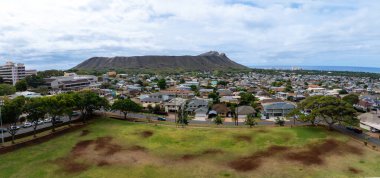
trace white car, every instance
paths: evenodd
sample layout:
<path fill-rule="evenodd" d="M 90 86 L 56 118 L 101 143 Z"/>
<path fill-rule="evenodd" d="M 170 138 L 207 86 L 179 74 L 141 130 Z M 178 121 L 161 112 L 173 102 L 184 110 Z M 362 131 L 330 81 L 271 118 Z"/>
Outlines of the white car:
<path fill-rule="evenodd" d="M 20 129 L 20 126 L 12 126 L 11 125 L 10 130 L 16 130 Z"/>
<path fill-rule="evenodd" d="M 26 128 L 33 126 L 32 125 L 32 123 L 30 122 L 24 122 L 23 126 L 21 127 Z"/>
<path fill-rule="evenodd" d="M 38 120 L 38 125 L 40 125 L 44 124 L 44 121 L 42 120 Z"/>
<path fill-rule="evenodd" d="M 51 118 L 46 118 L 46 120 L 45 118 L 43 122 L 46 123 L 50 123 L 51 122 Z"/>

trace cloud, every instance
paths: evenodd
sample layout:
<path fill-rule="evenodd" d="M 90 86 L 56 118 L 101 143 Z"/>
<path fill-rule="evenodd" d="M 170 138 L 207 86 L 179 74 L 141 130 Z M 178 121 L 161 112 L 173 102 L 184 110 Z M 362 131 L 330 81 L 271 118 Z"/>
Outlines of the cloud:
<path fill-rule="evenodd" d="M 370 0 L 357 1 L 351 0 L 210 0 L 191 1 L 185 0 L 112 0 L 108 1 L 94 0 L 70 0 L 66 1 L 50 0 L 37 0 L 33 1 L 23 0 L 14 1 L 8 0 L 0 0 L 0 62 L 10 59 L 38 69 L 67 69 L 92 56 L 139 55 L 157 54 L 162 55 L 182 55 L 187 54 L 194 55 L 211 50 L 216 50 L 227 53 L 229 57 L 238 62 L 247 65 L 324 65 L 369 66 L 380 65 L 379 57 L 380 17 L 380 4 Z"/>

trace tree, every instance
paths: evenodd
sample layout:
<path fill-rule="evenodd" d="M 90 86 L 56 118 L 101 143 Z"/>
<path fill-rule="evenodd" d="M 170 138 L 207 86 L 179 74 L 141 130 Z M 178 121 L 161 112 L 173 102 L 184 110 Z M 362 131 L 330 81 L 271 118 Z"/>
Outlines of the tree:
<path fill-rule="evenodd" d="M 317 100 L 324 96 L 312 96 L 307 98 L 300 103 L 298 104 L 297 108 L 296 108 L 289 113 L 288 112 L 288 117 L 292 117 L 296 120 L 303 122 L 309 122 L 314 126 L 316 125 L 318 121 L 317 118 L 318 116 L 313 113 L 309 113 L 314 109 L 319 107 Z"/>
<path fill-rule="evenodd" d="M 9 95 L 14 94 L 16 92 L 16 88 L 14 86 L 7 84 L 0 84 L 0 96 Z"/>
<path fill-rule="evenodd" d="M 185 105 L 179 109 L 177 123 L 183 125 L 181 126 L 188 125 L 189 121 L 187 120 L 189 120 L 188 116 L 188 112 L 185 111 L 186 105 Z"/>
<path fill-rule="evenodd" d="M 46 109 L 47 113 L 51 118 L 52 128 L 52 132 L 55 132 L 56 123 L 56 119 L 64 114 L 65 107 L 64 107 L 65 105 L 64 101 L 57 95 L 55 96 L 45 97 L 43 98 L 46 105 Z"/>
<path fill-rule="evenodd" d="M 38 120 L 44 118 L 47 112 L 46 111 L 46 106 L 43 98 L 31 98 L 26 101 L 25 110 L 28 114 L 27 119 L 32 123 L 33 127 L 33 134 L 35 138 L 36 136 L 36 132 L 38 125 Z"/>
<path fill-rule="evenodd" d="M 79 91 L 81 92 L 77 92 L 73 95 L 75 103 L 75 107 L 80 110 L 81 114 L 81 118 L 83 123 L 85 123 L 88 116 L 92 115 L 93 111 L 98 110 L 102 109 L 100 108 L 107 109 L 108 109 L 109 105 L 108 101 L 104 97 L 100 97 L 97 93 L 90 91 Z"/>
<path fill-rule="evenodd" d="M 341 95 L 348 94 L 348 92 L 344 89 L 340 90 L 339 91 L 340 96 Z"/>
<path fill-rule="evenodd" d="M 338 98 L 337 98 L 330 96 L 325 96 L 320 98 L 317 102 L 319 106 L 318 108 L 314 108 L 312 111 L 313 114 L 323 119 L 323 121 L 327 124 L 328 124 L 330 130 L 331 130 L 333 125 L 337 123 L 342 124 L 353 125 L 357 123 L 358 123 L 358 119 L 356 117 L 356 111 L 353 107 L 353 106 L 346 102 Z"/>
<path fill-rule="evenodd" d="M 44 78 L 42 76 L 36 75 L 30 75 L 32 76 L 27 76 L 25 79 L 25 80 L 27 84 L 27 86 L 32 86 L 30 87 L 36 88 L 45 84 Z"/>
<path fill-rule="evenodd" d="M 343 97 L 342 100 L 352 105 L 359 103 L 359 96 L 355 94 L 350 94 L 348 95 Z"/>
<path fill-rule="evenodd" d="M 255 119 L 252 114 L 249 114 L 246 119 L 245 121 L 245 125 L 247 125 L 251 128 L 256 125 L 257 125 L 257 123 Z"/>
<path fill-rule="evenodd" d="M 250 94 L 252 93 L 242 92 L 244 93 L 240 93 L 240 105 L 250 105 L 254 102 L 255 102 L 256 99 L 255 99 L 254 95 Z"/>
<path fill-rule="evenodd" d="M 148 104 L 147 108 L 150 113 L 153 113 L 154 111 L 154 109 L 151 104 Z"/>
<path fill-rule="evenodd" d="M 214 93 L 210 93 L 207 95 L 209 96 L 207 97 L 212 99 L 214 104 L 219 103 L 220 102 L 219 98 L 220 98 L 218 93 L 212 92 Z"/>
<path fill-rule="evenodd" d="M 63 110 L 63 114 L 67 116 L 68 116 L 69 120 L 68 124 L 71 125 L 71 121 L 74 113 L 74 111 L 76 108 L 74 97 L 74 94 L 72 93 L 66 93 L 58 95 L 59 100 L 61 100 L 64 108 Z"/>
<path fill-rule="evenodd" d="M 285 83 L 282 81 L 274 81 L 276 82 L 272 82 L 271 85 L 275 87 L 280 87 Z"/>
<path fill-rule="evenodd" d="M 20 81 L 16 82 L 15 87 L 17 91 L 26 91 L 27 89 L 27 82 L 24 80 L 18 80 Z"/>
<path fill-rule="evenodd" d="M 216 84 L 220 85 L 225 86 L 230 82 L 224 81 L 217 81 L 219 82 Z"/>
<path fill-rule="evenodd" d="M 157 83 L 158 87 L 163 90 L 166 89 L 167 86 L 166 81 L 165 79 L 160 79 Z"/>
<path fill-rule="evenodd" d="M 24 109 L 25 103 L 25 99 L 23 96 L 19 96 L 12 100 L 5 100 L 4 102 L 4 106 L 3 106 L 1 111 L 2 117 L 6 118 L 9 123 L 8 131 L 12 137 L 12 144 L 14 144 L 14 139 L 18 129 L 16 129 L 17 123 L 19 120 L 19 118 L 22 113 Z"/>
<path fill-rule="evenodd" d="M 223 120 L 221 116 L 216 116 L 214 119 L 214 123 L 217 125 L 222 125 L 223 124 Z"/>
<path fill-rule="evenodd" d="M 275 124 L 280 126 L 284 126 L 285 124 L 285 120 L 283 118 L 277 117 L 275 120 Z"/>
<path fill-rule="evenodd" d="M 351 125 L 357 124 L 358 120 L 356 117 L 356 112 L 352 105 L 346 102 L 341 99 L 331 96 L 313 96 L 307 98 L 298 105 L 297 109 L 288 114 L 293 116 L 299 120 L 306 122 L 311 122 L 314 126 L 320 120 L 327 124 L 330 130 L 332 126 L 337 123 Z"/>
<path fill-rule="evenodd" d="M 4 81 L 3 77 L 0 77 L 0 84 L 4 83 Z"/>
<path fill-rule="evenodd" d="M 153 109 L 153 113 L 160 113 L 161 111 L 161 106 L 159 104 L 155 104 L 154 108 Z"/>
<path fill-rule="evenodd" d="M 287 80 L 286 83 L 285 90 L 283 91 L 288 92 L 293 92 L 293 89 L 291 80 Z"/>
<path fill-rule="evenodd" d="M 130 112 L 137 112 L 141 111 L 142 107 L 136 103 L 134 102 L 130 99 L 119 99 L 115 101 L 112 106 L 111 109 L 115 111 L 116 110 L 117 110 L 121 111 L 124 115 L 124 119 L 127 119 L 127 114 Z"/>
<path fill-rule="evenodd" d="M 197 91 L 197 86 L 195 85 L 191 85 L 190 87 L 192 92 L 193 90 L 194 92 Z"/>

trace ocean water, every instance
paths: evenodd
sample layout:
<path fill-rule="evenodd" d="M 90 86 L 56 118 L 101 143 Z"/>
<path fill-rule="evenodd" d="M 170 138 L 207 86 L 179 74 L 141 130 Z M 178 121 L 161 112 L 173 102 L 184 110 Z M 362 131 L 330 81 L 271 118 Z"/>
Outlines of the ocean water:
<path fill-rule="evenodd" d="M 303 70 L 309 70 L 328 71 L 343 71 L 360 72 L 379 73 L 380 73 L 380 66 L 379 68 L 375 67 L 362 67 L 344 66 L 250 66 L 251 68 L 264 69 L 272 69 L 291 70 L 295 67 L 299 68 Z"/>

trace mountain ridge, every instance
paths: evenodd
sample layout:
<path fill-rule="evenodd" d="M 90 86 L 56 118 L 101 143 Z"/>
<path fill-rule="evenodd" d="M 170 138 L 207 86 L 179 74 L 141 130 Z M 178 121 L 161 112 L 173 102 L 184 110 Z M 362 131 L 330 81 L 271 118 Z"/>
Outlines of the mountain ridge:
<path fill-rule="evenodd" d="M 138 56 L 131 56 L 127 57 L 123 56 L 107 57 L 93 57 L 86 60 L 74 67 L 73 69 L 82 70 L 93 70 L 116 69 L 123 69 L 128 70 L 137 69 L 160 70 L 174 70 L 179 69 L 189 71 L 210 71 L 214 70 L 235 69 L 248 69 L 248 67 L 242 65 L 235 62 L 228 58 L 225 53 L 220 53 L 216 51 L 210 51 L 208 52 L 194 56 L 189 55 L 175 56 L 154 55 Z"/>

